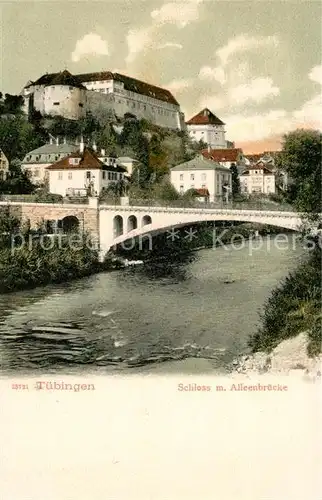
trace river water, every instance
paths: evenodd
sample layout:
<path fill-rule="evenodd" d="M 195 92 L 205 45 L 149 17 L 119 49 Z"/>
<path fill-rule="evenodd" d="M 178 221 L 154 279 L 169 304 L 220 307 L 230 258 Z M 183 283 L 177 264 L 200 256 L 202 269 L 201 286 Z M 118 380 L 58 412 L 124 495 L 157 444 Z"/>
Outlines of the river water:
<path fill-rule="evenodd" d="M 59 373 L 84 373 L 125 372 L 140 373 L 147 365 L 168 366 L 173 371 L 180 370 L 180 361 L 192 359 L 206 360 L 213 370 L 220 372 L 225 371 L 235 356 L 246 351 L 248 336 L 255 332 L 259 324 L 259 312 L 270 292 L 289 271 L 296 267 L 304 251 L 288 236 L 289 244 L 277 249 L 270 238 L 264 240 L 261 249 L 251 249 L 248 242 L 240 249 L 231 247 L 201 250 L 193 255 L 194 260 L 173 264 L 162 263 L 132 267 L 123 270 L 100 274 L 63 285 L 54 285 L 0 296 L 0 357 L 2 374 Z"/>

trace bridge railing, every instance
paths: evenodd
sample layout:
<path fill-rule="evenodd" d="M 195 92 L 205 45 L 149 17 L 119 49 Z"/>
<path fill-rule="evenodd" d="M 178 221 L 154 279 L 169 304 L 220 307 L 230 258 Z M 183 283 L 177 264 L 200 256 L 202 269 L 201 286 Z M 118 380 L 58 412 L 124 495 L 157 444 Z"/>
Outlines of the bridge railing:
<path fill-rule="evenodd" d="M 256 201 L 238 202 L 230 202 L 226 203 L 222 201 L 213 203 L 197 202 L 198 201 L 188 202 L 184 200 L 172 200 L 172 201 L 145 199 L 146 200 L 135 199 L 131 199 L 128 206 L 139 207 L 145 207 L 184 208 L 191 209 L 195 208 L 202 209 L 213 209 L 246 210 L 275 211 L 293 212 L 294 208 L 290 205 L 286 204 L 279 204 L 275 202 L 260 202 Z M 117 203 L 110 203 L 116 207 L 121 206 Z"/>

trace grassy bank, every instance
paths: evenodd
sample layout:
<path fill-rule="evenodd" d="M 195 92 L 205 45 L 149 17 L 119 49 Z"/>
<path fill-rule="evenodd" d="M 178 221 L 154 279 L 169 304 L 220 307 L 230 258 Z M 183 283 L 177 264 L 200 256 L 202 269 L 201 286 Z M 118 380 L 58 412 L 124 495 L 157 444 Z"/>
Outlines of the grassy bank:
<path fill-rule="evenodd" d="M 302 332 L 308 332 L 309 341 L 308 348 L 308 354 L 313 357 L 321 352 L 322 341 L 321 288 L 321 249 L 317 243 L 311 251 L 306 261 L 301 264 L 294 272 L 290 273 L 272 293 L 266 302 L 261 317 L 262 325 L 258 332 L 250 338 L 249 344 L 253 352 L 261 351 L 265 351 L 269 352 L 273 349 L 282 341 L 288 338 L 293 337 Z"/>
<path fill-rule="evenodd" d="M 51 283 L 60 283 L 83 277 L 88 276 L 101 270 L 103 266 L 99 263 L 97 252 L 86 245 L 84 239 L 84 244 L 79 245 L 79 248 L 73 249 L 67 239 L 63 242 L 47 240 L 44 238 L 41 243 L 38 241 L 34 241 L 31 249 L 28 245 L 12 250 L 3 244 L 0 250 L 0 293 L 5 293 L 23 289 L 33 288 L 37 286 L 45 285 Z M 105 268 L 110 264 L 107 261 Z"/>

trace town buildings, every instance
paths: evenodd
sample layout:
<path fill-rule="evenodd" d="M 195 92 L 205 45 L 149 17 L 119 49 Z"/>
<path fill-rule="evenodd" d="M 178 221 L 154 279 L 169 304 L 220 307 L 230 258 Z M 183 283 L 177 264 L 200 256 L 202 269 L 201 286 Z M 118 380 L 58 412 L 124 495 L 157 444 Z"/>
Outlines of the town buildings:
<path fill-rule="evenodd" d="M 66 70 L 59 73 L 45 74 L 34 82 L 29 82 L 22 91 L 25 102 L 25 113 L 32 109 L 37 110 L 43 115 L 58 115 L 71 119 L 79 119 L 85 115 L 88 110 L 94 115 L 104 110 L 114 113 L 116 117 L 123 118 L 125 113 L 131 113 L 139 119 L 143 118 L 158 126 L 180 130 L 184 129 L 184 116 L 177 101 L 170 91 L 130 77 L 110 71 L 73 75 Z"/>
<path fill-rule="evenodd" d="M 54 140 L 51 137 L 49 144 L 46 144 L 26 154 L 21 165 L 22 170 L 29 175 L 31 181 L 35 184 L 41 184 L 48 180 L 48 172 L 46 168 L 57 161 L 62 159 L 79 149 L 79 145 L 69 144 L 64 140 L 60 143 L 58 138 Z"/>
<path fill-rule="evenodd" d="M 276 192 L 276 187 L 275 174 L 262 163 L 258 163 L 251 166 L 248 166 L 244 172 L 240 176 L 241 193 L 250 195 L 259 194 L 266 194 L 264 195 L 273 194 Z"/>
<path fill-rule="evenodd" d="M 49 192 L 53 194 L 58 194 L 62 196 L 80 196 L 93 195 L 98 196 L 101 192 L 103 188 L 107 188 L 112 183 L 125 179 L 126 169 L 116 164 L 116 159 L 111 159 L 109 166 L 100 160 L 93 150 L 87 147 L 86 148 L 82 142 L 80 150 L 46 167 L 49 179 Z"/>
<path fill-rule="evenodd" d="M 227 168 L 211 160 L 205 158 L 201 155 L 198 156 L 187 162 L 178 165 L 171 168 L 170 179 L 172 184 L 178 192 L 182 194 L 191 189 L 199 190 L 197 191 L 204 196 L 208 190 L 207 197 L 211 203 L 222 198 L 222 197 L 226 195 L 226 191 L 231 189 L 232 181 L 231 171 Z"/>
<path fill-rule="evenodd" d="M 223 122 L 207 108 L 205 108 L 189 120 L 186 123 L 187 130 L 190 136 L 194 141 L 198 142 L 201 140 L 213 149 L 220 149 L 227 148 L 227 142 L 225 138 L 225 123 Z"/>
<path fill-rule="evenodd" d="M 9 162 L 3 151 L 0 148 L 0 181 L 2 181 L 6 180 L 9 174 Z"/>

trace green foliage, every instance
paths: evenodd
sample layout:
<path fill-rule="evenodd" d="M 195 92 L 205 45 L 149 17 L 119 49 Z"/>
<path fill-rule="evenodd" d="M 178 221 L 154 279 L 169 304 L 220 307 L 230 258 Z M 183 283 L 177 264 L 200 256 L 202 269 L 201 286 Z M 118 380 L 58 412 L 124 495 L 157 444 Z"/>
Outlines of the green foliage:
<path fill-rule="evenodd" d="M 36 134 L 33 125 L 27 122 L 26 118 L 24 116 L 16 115 L 15 116 L 5 117 L 0 117 L 0 140 L 1 148 L 10 162 L 14 159 L 18 159 L 22 160 L 27 152 L 37 148 L 43 144 L 43 138 Z"/>
<path fill-rule="evenodd" d="M 21 163 L 17 160 L 13 160 L 9 167 L 9 175 L 7 179 L 0 182 L 0 193 L 9 194 L 29 194 L 34 192 L 35 187 L 30 180 L 27 174 L 21 170 Z"/>
<path fill-rule="evenodd" d="M 77 235 L 77 246 L 75 242 L 75 234 L 53 239 L 48 236 L 42 236 L 40 231 L 37 236 L 37 231 L 30 231 L 30 225 L 19 228 L 20 221 L 7 210 L 3 210 L 0 214 L 0 294 L 20 289 L 29 288 L 50 283 L 58 283 L 89 275 L 100 270 L 97 251 L 93 249 L 88 235 Z M 11 248 L 11 237 L 18 232 L 25 238 L 25 244 Z"/>
<path fill-rule="evenodd" d="M 317 338 L 316 329 L 316 322 L 320 316 L 321 312 L 321 249 L 319 245 L 316 245 L 307 261 L 301 264 L 296 271 L 292 273 L 274 290 L 269 298 L 266 302 L 262 316 L 262 325 L 258 333 L 250 338 L 249 344 L 253 351 L 264 350 L 271 350 L 280 342 L 286 338 L 292 337 L 303 331 L 308 331 L 313 340 Z"/>
<path fill-rule="evenodd" d="M 0 102 L 0 115 L 11 114 L 18 115 L 23 113 L 22 106 L 23 108 L 24 100 L 22 96 L 12 95 L 6 93 L 3 102 Z M 1 99 L 2 97 L 2 93 L 0 98 Z"/>
<path fill-rule="evenodd" d="M 312 214 L 317 214 L 322 212 L 322 180 L 321 175 L 322 147 L 322 135 L 319 131 L 311 130 L 303 130 L 299 129 L 284 136 L 284 140 L 282 153 L 277 157 L 277 167 L 286 171 L 290 179 L 290 186 L 287 193 L 288 201 L 293 204 L 299 211 Z"/>

